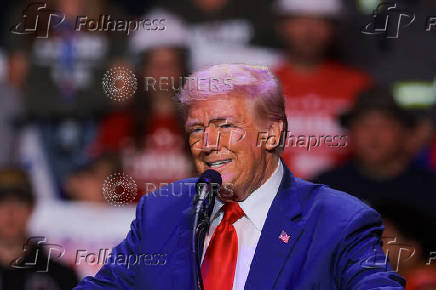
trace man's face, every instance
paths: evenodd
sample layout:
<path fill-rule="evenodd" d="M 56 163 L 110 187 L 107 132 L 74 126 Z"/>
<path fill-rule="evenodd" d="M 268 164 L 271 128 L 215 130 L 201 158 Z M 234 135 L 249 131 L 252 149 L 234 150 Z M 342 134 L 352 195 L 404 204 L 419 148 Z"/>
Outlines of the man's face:
<path fill-rule="evenodd" d="M 285 19 L 281 23 L 280 29 L 287 46 L 292 50 L 295 56 L 310 62 L 317 61 L 322 58 L 329 45 L 332 40 L 333 34 L 333 25 L 330 20 L 325 19 L 321 17 L 312 16 L 295 16 Z"/>
<path fill-rule="evenodd" d="M 357 117 L 351 124 L 350 133 L 351 140 L 354 148 L 354 151 L 358 159 L 369 164 L 380 165 L 392 161 L 393 158 L 398 158 L 398 154 L 400 153 L 404 140 L 401 140 L 404 132 L 402 126 L 392 117 L 382 111 L 374 110 L 361 114 L 363 115 Z"/>
<path fill-rule="evenodd" d="M 0 238 L 8 240 L 14 240 L 22 238 L 26 231 L 27 224 L 32 212 L 31 206 L 24 202 L 16 199 L 11 199 L 0 201 Z"/>
<path fill-rule="evenodd" d="M 194 4 L 202 10 L 207 12 L 216 11 L 222 9 L 224 5 L 225 5 L 230 1 L 228 0 L 193 0 Z"/>
<path fill-rule="evenodd" d="M 176 49 L 162 47 L 154 49 L 151 53 L 150 59 L 146 66 L 143 68 L 144 76 L 152 77 L 157 80 L 162 77 L 174 78 L 176 81 L 182 74 L 181 69 L 182 65 L 179 54 Z"/>
<path fill-rule="evenodd" d="M 231 187 L 231 192 L 227 193 L 228 197 L 220 196 L 223 201 L 233 200 L 238 201 L 244 200 L 252 191 L 263 183 L 270 176 L 266 176 L 269 158 L 264 144 L 257 146 L 257 133 L 263 130 L 257 125 L 253 101 L 240 97 L 227 95 L 208 100 L 197 100 L 192 103 L 189 109 L 186 123 L 186 127 L 189 137 L 190 146 L 196 168 L 200 174 L 208 169 L 214 169 L 222 175 L 224 189 Z"/>

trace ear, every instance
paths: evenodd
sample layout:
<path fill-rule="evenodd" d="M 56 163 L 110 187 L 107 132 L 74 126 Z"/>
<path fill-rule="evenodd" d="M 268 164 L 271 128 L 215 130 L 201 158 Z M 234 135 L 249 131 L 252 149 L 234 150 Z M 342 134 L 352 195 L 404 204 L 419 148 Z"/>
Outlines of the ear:
<path fill-rule="evenodd" d="M 286 37 L 287 39 L 286 33 L 285 33 L 283 28 L 285 21 L 284 19 L 278 19 L 280 20 L 276 20 L 276 21 L 274 24 L 274 31 L 275 33 L 282 43 L 286 42 Z"/>
<path fill-rule="evenodd" d="M 288 31 L 290 23 L 292 23 L 293 17 L 288 15 L 289 16 L 283 16 L 276 20 L 274 27 L 275 32 L 281 43 L 283 45 L 287 46 L 289 42 L 289 33 Z"/>
<path fill-rule="evenodd" d="M 277 147 L 280 145 L 281 137 L 284 128 L 284 124 L 282 120 L 277 120 L 279 121 L 273 121 L 270 126 L 268 130 L 268 138 L 266 144 L 266 148 L 268 151 L 272 151 Z"/>

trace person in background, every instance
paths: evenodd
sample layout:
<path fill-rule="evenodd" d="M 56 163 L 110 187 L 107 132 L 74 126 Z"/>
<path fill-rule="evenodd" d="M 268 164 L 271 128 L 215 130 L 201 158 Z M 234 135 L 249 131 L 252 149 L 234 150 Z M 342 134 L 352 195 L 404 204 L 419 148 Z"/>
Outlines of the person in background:
<path fill-rule="evenodd" d="M 43 237 L 29 237 L 26 229 L 30 219 L 36 201 L 32 191 L 32 187 L 25 172 L 18 168 L 6 168 L 4 167 L 0 169 L 0 289 L 12 289 L 16 290 L 27 289 L 65 290 L 70 289 L 77 283 L 78 278 L 75 272 L 68 267 L 57 262 L 55 258 L 62 252 L 62 246 L 51 244 L 49 253 Z"/>
<path fill-rule="evenodd" d="M 392 86 L 393 97 L 400 107 L 413 116 L 415 120 L 415 125 L 411 136 L 406 144 L 408 153 L 413 158 L 413 162 L 416 166 L 428 169 L 436 174 L 436 164 L 432 164 L 432 147 L 436 139 L 436 77 L 433 83 L 426 82 L 423 80 L 419 80 L 401 83 L 397 83 Z M 412 73 L 409 77 L 413 77 Z"/>
<path fill-rule="evenodd" d="M 411 140 L 408 147 L 409 154 L 414 158 L 414 163 L 419 167 L 425 168 L 436 173 L 436 91 L 430 92 L 433 96 L 432 100 L 427 104 L 422 105 L 417 102 L 411 104 L 405 108 L 416 117 L 416 123 Z"/>
<path fill-rule="evenodd" d="M 336 122 L 336 116 L 351 105 L 357 93 L 369 85 L 370 77 L 365 73 L 334 60 L 332 53 L 332 47 L 335 37 L 336 27 L 341 18 L 342 9 L 340 0 L 310 0 L 306 1 L 290 0 L 277 0 L 276 5 L 276 13 L 279 18 L 277 28 L 282 41 L 286 48 L 286 58 L 275 69 L 275 73 L 282 84 L 286 102 L 286 111 L 292 131 L 288 134 L 308 136 L 337 136 L 336 139 L 344 139 L 342 130 Z M 320 145 L 310 150 L 305 146 L 286 146 L 283 158 L 297 177 L 309 178 L 335 165 L 344 155 L 346 151 L 346 140 L 336 142 L 335 146 Z"/>
<path fill-rule="evenodd" d="M 337 45 L 340 52 L 340 58 L 344 61 L 367 71 L 372 75 L 378 84 L 385 86 L 413 86 L 414 93 L 419 94 L 422 89 L 433 83 L 435 76 L 436 59 L 433 54 L 436 49 L 436 37 L 431 37 L 436 31 L 436 26 L 430 26 L 432 17 L 436 16 L 436 6 L 433 0 L 412 0 L 378 1 L 359 0 L 353 1 L 342 0 L 346 13 L 346 17 L 338 35 Z M 399 16 L 403 12 L 401 23 L 396 24 L 394 18 Z M 413 20 L 410 25 L 406 25 L 413 15 Z M 410 15 L 407 21 L 405 14 Z M 388 20 L 390 24 L 384 28 Z"/>
<path fill-rule="evenodd" d="M 272 15 L 272 11 L 270 1 L 260 0 L 244 0 L 240 1 L 222 0 L 185 0 L 177 1 L 165 0 L 160 3 L 161 8 L 166 10 L 180 18 L 188 25 L 193 37 L 192 41 L 203 48 L 218 46 L 222 48 L 235 48 L 246 47 L 251 45 L 262 46 L 278 46 L 271 21 Z"/>
<path fill-rule="evenodd" d="M 224 62 L 231 63 L 250 63 L 260 65 L 270 65 L 276 62 L 280 55 L 279 51 L 275 49 L 279 44 L 273 28 L 271 1 L 261 0 L 243 1 L 215 0 L 194 0 L 168 1 L 161 2 L 143 17 L 149 19 L 162 19 L 165 26 L 165 30 L 159 30 L 155 33 L 148 31 L 138 31 L 132 39 L 133 49 L 141 48 L 146 43 L 162 43 L 163 40 L 170 43 L 181 42 L 191 51 L 190 64 L 192 69 L 198 69 L 215 64 Z"/>
<path fill-rule="evenodd" d="M 54 22 L 47 38 L 42 38 L 32 34 L 26 35 L 11 34 L 9 46 L 12 52 L 19 51 L 23 53 L 26 65 L 14 65 L 23 81 L 23 101 L 25 118 L 20 133 L 20 138 L 28 140 L 29 128 L 37 135 L 41 150 L 35 151 L 27 156 L 19 156 L 20 161 L 28 167 L 32 176 L 38 176 L 40 169 L 35 160 L 43 158 L 48 166 L 45 175 L 49 176 L 50 191 L 54 193 L 54 197 L 67 198 L 64 186 L 68 177 L 74 169 L 90 161 L 90 157 L 85 150 L 94 136 L 98 119 L 108 109 L 109 99 L 104 93 L 101 86 L 101 80 L 106 69 L 115 63 L 119 63 L 124 59 L 125 45 L 125 32 L 113 31 L 92 31 L 81 25 L 80 31 L 75 29 L 78 16 L 87 17 L 89 23 L 96 23 L 101 14 L 111 14 L 112 4 L 106 0 L 86 1 L 50 0 L 45 3 L 24 3 L 12 25 L 36 18 L 42 22 L 50 20 Z M 64 20 L 54 27 L 59 20 L 59 15 L 65 16 Z M 39 184 L 36 183 L 35 191 L 39 194 Z M 39 4 L 48 7 L 37 10 Z M 21 146 L 28 147 L 28 143 Z M 116 10 L 119 16 L 120 11 Z"/>
<path fill-rule="evenodd" d="M 398 203 L 394 201 L 387 200 L 373 205 L 374 207 L 382 216 L 385 229 L 383 233 L 383 249 L 390 261 L 393 269 L 405 278 L 407 282 L 405 290 L 424 290 L 436 288 L 436 262 L 434 262 L 434 254 L 435 236 L 430 234 L 428 230 L 436 228 L 436 219 L 413 208 Z"/>
<path fill-rule="evenodd" d="M 65 186 L 68 197 L 75 201 L 80 201 L 95 202 L 99 203 L 104 202 L 104 197 L 102 193 L 102 186 L 107 178 L 111 175 L 122 170 L 121 161 L 117 155 L 102 155 L 89 163 L 75 170 L 69 177 Z"/>
<path fill-rule="evenodd" d="M 432 142 L 431 147 L 429 154 L 430 155 L 429 157 L 430 161 L 429 162 L 431 167 L 434 172 L 436 172 L 436 133 L 435 135 Z"/>
<path fill-rule="evenodd" d="M 66 0 L 49 0 L 47 4 L 48 9 L 56 10 L 65 15 L 65 20 L 51 30 L 48 38 L 33 38 L 27 43 L 16 43 L 23 48 L 27 48 L 27 55 L 29 63 L 29 68 L 26 80 L 25 93 L 28 114 L 36 118 L 87 117 L 103 113 L 108 109 L 109 100 L 103 93 L 101 86 L 101 79 L 106 69 L 115 63 L 124 61 L 126 45 L 126 36 L 124 32 L 110 30 L 111 26 L 107 24 L 109 31 L 92 31 L 85 25 L 77 26 L 77 22 L 82 23 L 96 23 L 101 15 L 107 15 L 116 10 L 119 19 L 123 12 L 107 0 L 98 0 L 90 2 L 85 0 L 70 1 Z M 16 35 L 13 40 L 17 42 L 23 40 Z M 41 17 L 46 17 L 47 12 L 43 10 Z M 52 21 L 58 20 L 54 16 Z"/>
<path fill-rule="evenodd" d="M 187 52 L 185 48 L 168 45 L 153 47 L 142 51 L 138 72 L 140 79 L 135 97 L 129 103 L 116 106 L 113 111 L 104 118 L 99 127 L 97 136 L 90 150 L 96 155 L 107 152 L 121 155 L 125 172 L 135 180 L 138 185 L 145 185 L 140 189 L 143 193 L 152 191 L 167 183 L 190 176 L 192 172 L 192 164 L 189 158 L 181 120 L 176 105 L 174 96 L 183 84 L 183 78 L 187 76 Z M 165 78 L 165 82 L 159 79 Z"/>
<path fill-rule="evenodd" d="M 416 165 L 427 169 L 436 173 L 436 149 L 436 134 L 435 117 L 428 116 L 427 112 L 423 112 L 417 119 L 417 125 L 414 131 L 413 139 L 414 141 L 409 148 L 410 155 L 415 159 L 414 161 Z"/>
<path fill-rule="evenodd" d="M 22 97 L 22 90 L 24 85 L 27 66 L 27 61 L 25 55 L 19 51 L 6 53 L 5 70 L 5 79 L 0 82 L 1 97 L 0 100 L 0 136 L 2 136 L 2 144 L 0 147 L 0 164 L 5 165 L 16 163 L 18 158 L 17 148 L 19 143 L 18 132 L 17 128 L 23 116 L 24 107 Z"/>
<path fill-rule="evenodd" d="M 431 215 L 435 216 L 433 205 L 436 201 L 434 190 L 436 186 L 436 176 L 427 170 L 419 168 L 411 163 L 412 158 L 408 152 L 408 147 L 407 143 L 413 131 L 415 122 L 411 115 L 400 108 L 393 98 L 389 89 L 371 88 L 360 95 L 353 108 L 341 116 L 341 123 L 349 130 L 352 159 L 338 168 L 328 171 L 315 178 L 315 182 L 329 185 L 333 188 L 346 191 L 372 204 L 382 201 L 395 201 Z"/>

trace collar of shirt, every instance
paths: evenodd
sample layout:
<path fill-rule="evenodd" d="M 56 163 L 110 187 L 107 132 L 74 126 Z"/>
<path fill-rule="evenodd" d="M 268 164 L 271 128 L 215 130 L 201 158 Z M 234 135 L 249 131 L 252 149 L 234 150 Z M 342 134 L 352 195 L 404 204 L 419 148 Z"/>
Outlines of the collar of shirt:
<path fill-rule="evenodd" d="M 242 202 L 238 202 L 241 208 L 244 212 L 246 217 L 253 223 L 257 230 L 261 231 L 266 220 L 268 211 L 271 205 L 273 200 L 277 193 L 283 176 L 283 166 L 279 158 L 277 168 L 271 176 L 266 182 L 253 192 Z M 220 210 L 224 204 L 217 198 L 215 198 L 215 205 L 211 217 L 211 224 L 215 219 L 219 218 L 222 212 Z"/>

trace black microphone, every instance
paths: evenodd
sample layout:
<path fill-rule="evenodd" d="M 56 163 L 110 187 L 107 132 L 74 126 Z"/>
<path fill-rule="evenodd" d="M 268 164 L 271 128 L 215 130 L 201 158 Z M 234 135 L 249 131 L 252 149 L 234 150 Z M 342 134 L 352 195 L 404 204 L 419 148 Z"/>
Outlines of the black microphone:
<path fill-rule="evenodd" d="M 194 200 L 194 205 L 195 213 L 204 213 L 200 218 L 209 218 L 214 206 L 215 197 L 219 191 L 222 183 L 221 173 L 211 169 L 208 169 L 200 175 L 196 185 L 197 194 Z"/>
<path fill-rule="evenodd" d="M 196 186 L 197 194 L 194 199 L 193 210 L 194 208 L 194 217 L 192 233 L 192 254 L 194 262 L 193 264 L 194 284 L 194 289 L 204 289 L 200 268 L 200 258 L 198 249 L 200 240 L 201 242 L 200 233 L 204 234 L 209 228 L 209 221 L 215 202 L 215 197 L 219 192 L 222 182 L 221 174 L 215 170 L 209 169 L 202 173 L 197 182 Z"/>

